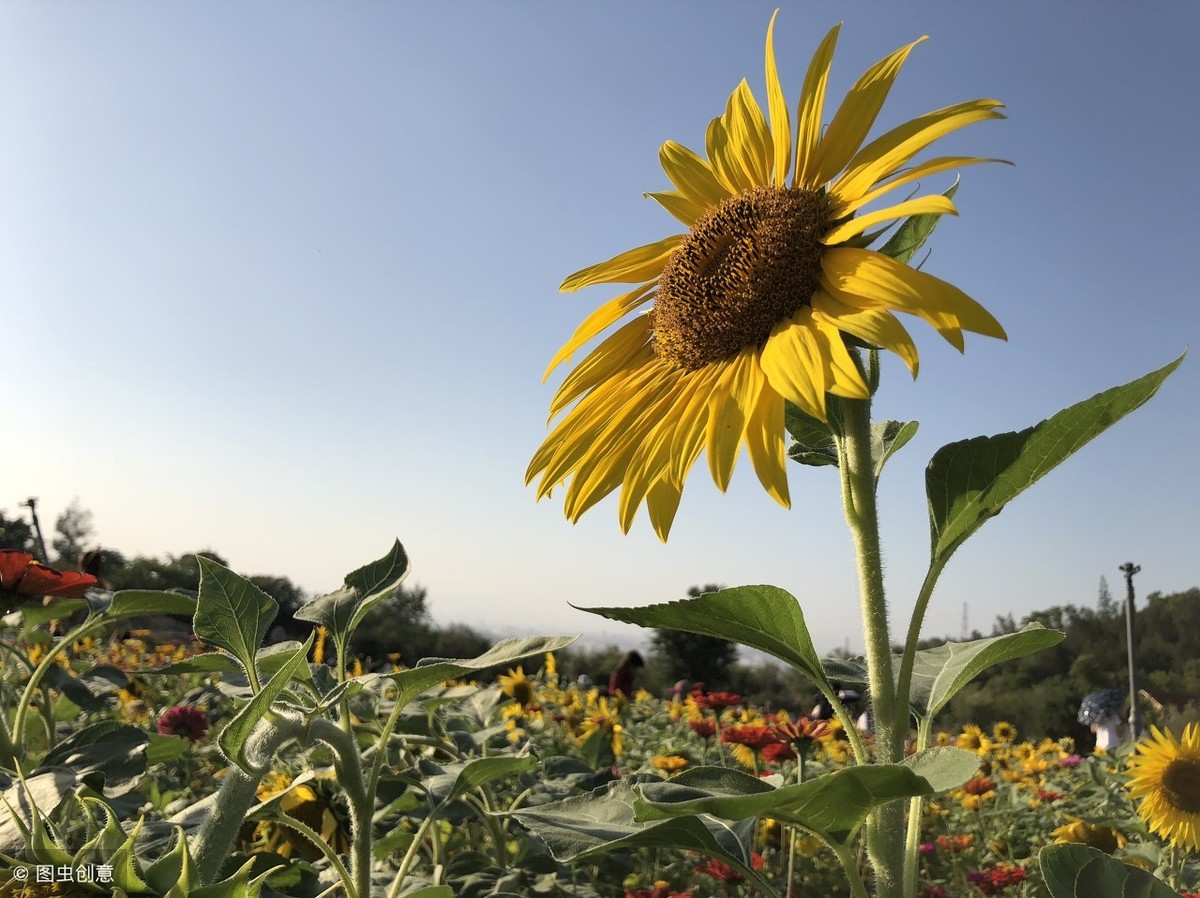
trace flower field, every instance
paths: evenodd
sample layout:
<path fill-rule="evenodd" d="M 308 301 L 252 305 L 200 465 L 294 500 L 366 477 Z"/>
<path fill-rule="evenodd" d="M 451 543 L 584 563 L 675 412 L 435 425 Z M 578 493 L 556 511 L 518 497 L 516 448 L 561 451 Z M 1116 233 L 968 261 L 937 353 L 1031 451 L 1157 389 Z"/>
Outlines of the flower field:
<path fill-rule="evenodd" d="M 666 783 L 699 770 L 726 771 L 780 785 L 808 782 L 854 763 L 850 742 L 837 721 L 817 722 L 787 711 L 765 714 L 731 693 L 698 691 L 665 699 L 646 694 L 608 696 L 561 680 L 551 651 L 514 664 L 434 682 L 400 706 L 393 703 L 405 671 L 393 667 L 369 673 L 351 659 L 344 674 L 364 687 L 353 699 L 350 733 L 367 766 L 379 758 L 377 736 L 395 719 L 372 810 L 371 893 L 398 895 L 567 895 L 660 898 L 754 894 L 759 885 L 725 858 L 683 849 L 650 837 L 595 853 L 566 827 L 561 812 L 575 799 L 615 793 L 623 783 Z M 336 750 L 300 739 L 276 752 L 260 774 L 228 855 L 220 859 L 221 890 L 179 890 L 181 846 L 195 841 L 206 807 L 236 771 L 218 737 L 236 719 L 253 691 L 197 639 L 160 643 L 148 631 L 115 631 L 64 641 L 38 627 L 6 630 L 3 669 L 6 708 L 17 708 L 35 670 L 44 673 L 30 700 L 24 750 L 26 786 L 38 810 L 22 806 L 15 783 L 6 792 L 14 822 L 3 828 L 3 895 L 180 894 L 319 895 L 340 888 L 355 835 L 353 796 Z M 1150 832 L 1131 796 L 1130 781 L 1140 762 L 1128 746 L 1109 754 L 1083 754 L 1068 740 L 1022 741 L 1018 725 L 935 733 L 936 744 L 969 750 L 979 767 L 967 782 L 925 803 L 921 818 L 919 887 L 921 896 L 1048 895 L 1037 855 L 1047 845 L 1069 842 L 1092 847 L 1181 889 L 1200 888 L 1200 861 Z M 730 833 L 750 873 L 781 895 L 844 896 L 846 879 L 839 860 L 820 838 L 763 814 L 735 825 Z M 312 639 L 303 660 L 311 683 L 337 677 Z M 597 813 L 593 827 L 609 842 L 624 822 Z M 58 800 L 47 802 L 34 783 L 54 773 Z M 36 883 L 39 869 L 55 871 L 53 882 Z M 1151 773 L 1165 762 L 1151 753 Z"/>

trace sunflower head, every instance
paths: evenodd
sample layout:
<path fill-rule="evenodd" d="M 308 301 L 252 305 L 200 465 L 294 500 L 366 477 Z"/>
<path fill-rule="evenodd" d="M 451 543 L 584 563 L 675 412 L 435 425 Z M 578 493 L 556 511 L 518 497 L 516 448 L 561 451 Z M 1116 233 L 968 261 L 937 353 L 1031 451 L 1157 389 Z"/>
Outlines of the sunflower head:
<path fill-rule="evenodd" d="M 1128 786 L 1130 796 L 1139 802 L 1138 811 L 1151 830 L 1176 845 L 1193 851 L 1200 850 L 1200 725 L 1189 723 L 1178 740 L 1171 732 L 1151 726 L 1151 736 L 1138 742 L 1127 766 L 1131 777 Z"/>
<path fill-rule="evenodd" d="M 946 155 L 913 163 L 915 157 L 943 136 L 975 122 L 1001 117 L 997 100 L 978 99 L 934 110 L 865 142 L 914 41 L 874 64 L 853 86 L 830 119 L 825 116 L 826 87 L 839 28 L 829 31 L 807 69 L 794 122 L 778 76 L 771 19 L 765 52 L 766 113 L 743 80 L 720 115 L 708 124 L 703 157 L 671 140 L 661 147 L 660 162 L 674 189 L 650 194 L 687 230 L 579 271 L 563 281 L 564 292 L 606 282 L 635 285 L 591 314 L 552 359 L 547 375 L 592 340 L 625 318 L 567 377 L 551 403 L 551 418 L 563 415 L 530 463 L 526 482 L 539 478 L 538 498 L 567 483 L 566 514 L 573 521 L 611 492 L 620 489 L 620 524 L 626 532 L 643 501 L 660 539 L 668 535 L 687 474 L 704 451 L 715 483 L 724 491 L 742 447 L 746 448 L 759 480 L 776 501 L 789 506 L 784 447 L 785 402 L 821 421 L 827 420 L 827 396 L 865 400 L 870 392 L 849 340 L 884 348 L 900 356 L 915 377 L 918 353 L 897 312 L 923 319 L 961 351 L 963 330 L 1004 339 L 1004 331 L 990 314 L 961 290 L 869 247 L 888 225 L 909 216 L 955 214 L 948 195 L 919 196 L 888 204 L 891 191 L 935 174 L 988 160 Z"/>

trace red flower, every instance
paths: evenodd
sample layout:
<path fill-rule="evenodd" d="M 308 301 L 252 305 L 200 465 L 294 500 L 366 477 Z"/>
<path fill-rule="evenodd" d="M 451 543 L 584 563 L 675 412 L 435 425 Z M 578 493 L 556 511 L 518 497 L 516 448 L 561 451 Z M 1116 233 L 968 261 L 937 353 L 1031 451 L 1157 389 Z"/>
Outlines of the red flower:
<path fill-rule="evenodd" d="M 982 795 L 995 789 L 995 784 L 991 779 L 984 777 L 974 777 L 962 786 L 963 791 L 970 795 Z"/>
<path fill-rule="evenodd" d="M 48 596 L 76 598 L 83 596 L 89 588 L 97 585 L 98 581 L 95 576 L 75 571 L 59 571 L 41 564 L 28 553 L 10 549 L 0 550 L 0 592 L 33 597 Z"/>
<path fill-rule="evenodd" d="M 1014 867 L 1001 864 L 994 867 L 968 874 L 966 879 L 974 885 L 985 895 L 997 894 L 1012 885 L 1018 884 L 1026 879 L 1028 874 L 1024 868 L 1018 866 Z"/>
<path fill-rule="evenodd" d="M 712 737 L 716 731 L 716 722 L 710 719 L 706 719 L 689 721 L 689 726 L 696 735 L 706 739 Z"/>
<path fill-rule="evenodd" d="M 665 881 L 656 881 L 651 889 L 626 890 L 624 898 L 692 898 L 691 890 L 682 892 L 670 890 L 670 885 Z"/>
<path fill-rule="evenodd" d="M 765 745 L 762 750 L 762 756 L 765 761 L 776 764 L 786 760 L 796 760 L 797 754 L 789 744 L 782 742 Z"/>
<path fill-rule="evenodd" d="M 724 708 L 741 704 L 743 696 L 728 692 L 713 692 L 709 693 L 695 692 L 693 698 L 699 707 L 719 713 Z"/>
<path fill-rule="evenodd" d="M 942 848 L 956 853 L 964 850 L 971 845 L 974 839 L 973 835 L 938 835 L 935 840 L 938 846 Z"/>
<path fill-rule="evenodd" d="M 780 738 L 770 726 L 753 725 L 728 727 L 721 731 L 721 741 L 727 743 L 743 744 L 757 751 L 763 750 L 766 746 L 780 743 Z"/>
<path fill-rule="evenodd" d="M 931 886 L 924 886 L 922 889 L 922 898 L 948 898 L 948 894 L 943 885 L 933 885 Z"/>
<path fill-rule="evenodd" d="M 202 740 L 209 727 L 209 720 L 202 710 L 188 706 L 174 706 L 165 712 L 160 718 L 157 725 L 157 733 L 164 735 L 172 735 L 187 738 L 194 742 Z"/>
<path fill-rule="evenodd" d="M 702 865 L 695 868 L 696 872 L 711 876 L 719 881 L 728 883 L 742 881 L 744 876 L 724 862 L 710 857 Z M 765 858 L 757 852 L 752 852 L 751 859 L 751 867 L 755 870 L 761 870 L 765 863 Z"/>
<path fill-rule="evenodd" d="M 1051 803 L 1060 799 L 1063 797 L 1064 793 L 1039 787 L 1036 791 L 1037 798 L 1046 802 Z"/>
<path fill-rule="evenodd" d="M 798 720 L 775 725 L 775 732 L 784 740 L 797 744 L 803 745 L 820 738 L 827 733 L 828 725 L 826 721 L 813 721 L 806 717 L 802 717 Z"/>

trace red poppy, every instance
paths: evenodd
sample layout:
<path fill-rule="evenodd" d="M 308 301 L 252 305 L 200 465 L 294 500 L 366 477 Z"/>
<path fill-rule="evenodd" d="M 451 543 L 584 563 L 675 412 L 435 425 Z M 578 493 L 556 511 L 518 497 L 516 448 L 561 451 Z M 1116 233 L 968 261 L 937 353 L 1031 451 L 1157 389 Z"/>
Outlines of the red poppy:
<path fill-rule="evenodd" d="M 49 596 L 75 598 L 82 597 L 88 589 L 98 584 L 97 578 L 93 575 L 75 571 L 59 571 L 41 564 L 31 554 L 17 550 L 5 549 L 0 551 L 0 592 L 32 597 Z"/>

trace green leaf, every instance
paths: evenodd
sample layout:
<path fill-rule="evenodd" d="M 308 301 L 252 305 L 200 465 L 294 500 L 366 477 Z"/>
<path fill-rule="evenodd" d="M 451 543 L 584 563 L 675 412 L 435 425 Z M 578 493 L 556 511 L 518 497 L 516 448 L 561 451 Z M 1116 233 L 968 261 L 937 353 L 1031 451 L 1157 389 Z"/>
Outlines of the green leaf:
<path fill-rule="evenodd" d="M 782 822 L 798 824 L 838 842 L 846 842 L 853 836 L 872 809 L 897 799 L 933 794 L 936 790 L 909 766 L 880 764 L 841 769 L 805 782 L 776 788 L 759 778 L 732 769 L 707 767 L 693 768 L 666 782 L 644 784 L 640 789 L 643 801 L 636 804 L 638 821 L 705 814 L 730 820 L 739 820 L 767 815 Z"/>
<path fill-rule="evenodd" d="M 252 858 L 247 861 L 232 875 L 226 879 L 211 885 L 190 890 L 187 894 L 188 898 L 257 898 L 261 894 L 263 883 L 279 866 L 274 867 L 253 878 L 251 874 L 257 860 Z"/>
<path fill-rule="evenodd" d="M 334 592 L 318 597 L 296 612 L 295 618 L 326 627 L 339 647 L 345 646 L 354 630 L 374 605 L 396 592 L 411 569 L 409 560 L 400 542 L 396 540 L 385 556 L 347 575 L 344 587 Z"/>
<path fill-rule="evenodd" d="M 928 213 L 909 217 L 904 220 L 893 235 L 878 251 L 906 264 L 927 240 L 942 218 L 941 213 Z M 956 194 L 959 183 L 957 176 L 954 184 L 942 194 L 949 200 Z"/>
<path fill-rule="evenodd" d="M 315 635 L 310 635 L 308 640 L 299 647 L 251 700 L 244 705 L 219 735 L 218 744 L 227 757 L 249 775 L 255 775 L 259 768 L 246 754 L 246 747 L 250 737 L 261 720 L 265 718 L 275 700 L 289 684 L 300 668 L 306 664 L 307 653 Z"/>
<path fill-rule="evenodd" d="M 197 601 L 191 597 L 177 592 L 146 590 L 123 590 L 114 594 L 110 604 L 102 616 L 109 620 L 128 617 L 155 614 L 170 614 L 191 616 L 197 611 Z"/>
<path fill-rule="evenodd" d="M 498 756 L 470 760 L 444 766 L 442 773 L 426 779 L 424 785 L 442 806 L 448 805 L 472 790 L 495 780 L 535 769 L 538 765 L 537 760 L 530 756 Z"/>
<path fill-rule="evenodd" d="M 528 656 L 558 651 L 573 642 L 578 637 L 529 637 L 516 639 L 503 640 L 481 655 L 473 659 L 423 659 L 416 667 L 387 675 L 398 687 L 396 701 L 405 705 L 423 691 L 445 680 L 459 677 L 477 671 L 511 664 Z"/>
<path fill-rule="evenodd" d="M 510 813 L 544 842 L 556 860 L 567 862 L 603 855 L 621 848 L 667 848 L 697 851 L 728 863 L 761 888 L 764 894 L 773 894 L 772 890 L 751 867 L 750 860 L 753 828 L 735 827 L 714 819 L 686 816 L 650 822 L 635 820 L 634 806 L 638 800 L 639 777 L 628 777 L 586 794 Z"/>
<path fill-rule="evenodd" d="M 79 611 L 89 608 L 89 602 L 84 599 L 64 599 L 60 598 L 48 605 L 44 605 L 39 602 L 20 606 L 16 610 L 21 613 L 21 625 L 24 630 L 29 630 L 47 623 L 52 620 L 64 619 Z"/>
<path fill-rule="evenodd" d="M 148 734 L 138 728 L 110 720 L 92 724 L 70 734 L 47 753 L 40 763 L 39 771 L 61 766 L 71 769 L 79 779 L 86 780 L 95 789 L 109 796 L 122 795 L 135 787 L 146 769 L 146 754 L 150 741 Z"/>
<path fill-rule="evenodd" d="M 106 817 L 103 831 L 81 848 L 74 858 L 74 865 L 87 864 L 106 864 L 112 868 L 111 885 L 126 892 L 140 893 L 147 891 L 147 884 L 141 877 L 135 857 L 135 844 L 143 826 L 143 819 L 139 819 L 127 835 L 120 825 L 120 817 L 106 804 L 94 799 L 83 797 L 84 806 L 98 810 Z"/>
<path fill-rule="evenodd" d="M 176 843 L 170 851 L 159 858 L 144 871 L 144 879 L 160 895 L 186 896 L 199 886 L 199 880 L 183 829 L 176 826 Z"/>
<path fill-rule="evenodd" d="M 935 794 L 957 788 L 968 781 L 978 772 L 980 760 L 978 755 L 973 752 L 951 746 L 936 746 L 904 758 L 900 763 L 927 781 Z"/>
<path fill-rule="evenodd" d="M 830 427 L 824 423 L 804 412 L 796 405 L 786 401 L 785 406 L 785 426 L 793 441 L 788 450 L 788 456 L 798 462 L 812 466 L 838 466 L 838 453 Z"/>
<path fill-rule="evenodd" d="M 580 609 L 611 619 L 653 628 L 665 628 L 729 639 L 771 655 L 801 670 L 817 683 L 825 683 L 825 676 L 805 623 L 803 612 L 797 599 L 782 588 L 764 585 L 737 587 L 704 594 L 695 598 L 634 608 L 600 607 Z"/>
<path fill-rule="evenodd" d="M 253 682 L 257 682 L 256 653 L 278 611 L 278 603 L 248 580 L 205 556 L 196 556 L 202 573 L 193 626 L 196 636 L 204 642 L 227 650 L 239 660 Z"/>
<path fill-rule="evenodd" d="M 1043 847 L 1038 856 L 1040 869 L 1052 898 L 1178 898 L 1178 893 L 1146 871 L 1124 863 L 1091 846 L 1068 843 Z"/>
<path fill-rule="evenodd" d="M 189 740 L 183 737 L 149 733 L 150 743 L 146 755 L 146 764 L 150 765 L 172 761 L 184 756 L 187 752 Z"/>
<path fill-rule="evenodd" d="M 871 424 L 871 450 L 875 479 L 879 480 L 884 466 L 891 456 L 911 440 L 918 430 L 918 421 L 901 422 L 889 420 Z"/>
<path fill-rule="evenodd" d="M 426 886 L 412 892 L 405 892 L 401 898 L 454 898 L 454 892 L 449 886 L 441 885 L 436 886 Z"/>
<path fill-rule="evenodd" d="M 909 701 L 920 716 L 936 716 L 956 693 L 986 669 L 1000 663 L 1037 652 L 1061 642 L 1066 637 L 1062 631 L 1048 629 L 1037 623 L 1031 623 L 1018 632 L 994 637 L 958 643 L 952 642 L 915 652 L 912 681 Z"/>
<path fill-rule="evenodd" d="M 1151 398 L 1165 380 L 1182 362 L 1184 355 L 1173 362 L 1130 383 L 1105 391 L 1066 409 L 1035 426 L 1022 431 L 952 443 L 939 449 L 928 466 L 926 477 L 931 527 L 932 555 L 935 564 L 942 563 L 989 518 L 999 513 L 1011 500 L 1100 433 Z"/>
<path fill-rule="evenodd" d="M 178 675 L 196 673 L 227 673 L 242 672 L 243 668 L 230 656 L 219 652 L 206 652 L 197 654 L 183 660 L 154 668 L 142 668 L 135 671 L 141 675 Z"/>

